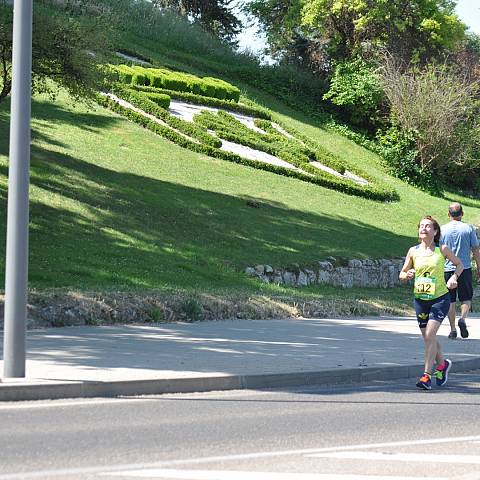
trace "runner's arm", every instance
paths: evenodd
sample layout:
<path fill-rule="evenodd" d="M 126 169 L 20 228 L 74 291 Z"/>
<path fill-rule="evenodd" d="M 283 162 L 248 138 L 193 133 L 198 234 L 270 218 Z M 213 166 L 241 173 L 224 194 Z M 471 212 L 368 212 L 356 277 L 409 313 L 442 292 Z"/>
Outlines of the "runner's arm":
<path fill-rule="evenodd" d="M 409 249 L 403 266 L 399 274 L 399 279 L 403 281 L 405 281 L 414 278 L 415 274 L 415 270 L 413 268 L 413 258 L 411 252 L 412 249 Z"/>
<path fill-rule="evenodd" d="M 447 282 L 447 288 L 452 289 L 457 288 L 457 283 L 459 275 L 460 276 L 464 269 L 463 263 L 461 261 L 450 249 L 447 245 L 443 245 L 440 247 L 442 253 L 445 258 L 451 262 L 456 268 L 454 272 Z"/>

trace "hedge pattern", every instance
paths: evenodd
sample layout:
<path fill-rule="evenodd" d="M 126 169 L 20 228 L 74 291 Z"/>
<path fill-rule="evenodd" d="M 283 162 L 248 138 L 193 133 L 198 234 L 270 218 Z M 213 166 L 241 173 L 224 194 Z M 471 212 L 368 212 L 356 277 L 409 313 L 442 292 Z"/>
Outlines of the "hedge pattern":
<path fill-rule="evenodd" d="M 145 112 L 150 114 L 164 122 L 174 129 L 190 137 L 194 138 L 203 144 L 218 148 L 221 146 L 221 141 L 217 138 L 211 135 L 204 129 L 190 122 L 185 121 L 170 114 L 170 113 L 144 94 L 128 88 L 119 84 L 111 86 L 111 91 L 119 97 Z"/>
<path fill-rule="evenodd" d="M 366 186 L 362 186 L 340 177 L 336 177 L 320 170 L 308 164 L 309 157 L 300 159 L 292 151 L 287 148 L 277 150 L 288 162 L 301 167 L 306 173 L 279 166 L 244 158 L 237 154 L 220 150 L 217 146 L 219 141 L 215 137 L 209 136 L 217 141 L 215 146 L 210 143 L 197 143 L 185 137 L 173 129 L 182 131 L 178 128 L 160 124 L 129 108 L 124 107 L 105 95 L 98 95 L 97 100 L 100 104 L 110 109 L 184 148 L 216 158 L 294 178 L 335 190 L 373 200 L 390 201 L 398 199 L 398 194 L 394 191 L 373 183 Z M 132 95 L 132 93 L 141 93 L 118 85 L 116 92 L 123 96 L 130 95 L 125 99 L 143 110 L 150 109 L 149 113 L 160 118 L 172 118 L 188 125 L 192 124 L 174 117 L 146 97 Z M 219 112 L 218 117 L 226 124 L 235 124 L 232 120 L 237 120 L 224 112 Z M 198 129 L 196 136 L 183 132 L 199 140 Z M 205 131 L 199 130 L 207 135 Z"/>

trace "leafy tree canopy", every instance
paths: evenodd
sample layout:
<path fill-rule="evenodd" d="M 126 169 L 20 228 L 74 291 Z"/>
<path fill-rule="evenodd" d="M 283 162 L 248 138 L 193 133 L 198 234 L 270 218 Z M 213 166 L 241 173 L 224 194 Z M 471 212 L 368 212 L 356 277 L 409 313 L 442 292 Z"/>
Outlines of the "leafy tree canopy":
<path fill-rule="evenodd" d="M 113 36 L 112 23 L 109 11 L 103 8 L 102 3 L 91 0 L 38 0 L 34 3 L 33 16 L 32 62 L 32 83 L 34 91 L 54 93 L 54 87 L 47 79 L 53 79 L 57 85 L 63 86 L 75 96 L 86 96 L 102 82 L 103 76 L 97 67 L 100 62 L 99 53 L 111 44 Z M 13 13 L 11 4 L 5 0 L 0 0 L 0 101 L 10 93 L 11 83 L 12 34 Z"/>
<path fill-rule="evenodd" d="M 302 23 L 318 30 L 329 37 L 338 53 L 348 58 L 357 51 L 374 46 L 386 47 L 390 51 L 399 52 L 404 60 L 424 60 L 433 53 L 445 50 L 454 50 L 464 37 L 466 27 L 454 13 L 456 2 L 451 0 L 312 0 L 304 3 L 302 10 Z"/>
<path fill-rule="evenodd" d="M 323 62 L 330 59 L 340 61 L 360 55 L 373 54 L 380 48 L 386 48 L 390 51 L 394 51 L 405 61 L 424 61 L 446 50 L 454 51 L 465 36 L 466 26 L 459 20 L 454 11 L 456 4 L 454 0 L 254 0 L 245 8 L 248 12 L 256 16 L 265 30 L 273 53 L 279 55 L 282 51 L 286 51 L 289 44 L 295 43 L 295 37 L 302 36 L 310 45 L 311 54 L 317 49 L 317 55 L 322 51 Z"/>

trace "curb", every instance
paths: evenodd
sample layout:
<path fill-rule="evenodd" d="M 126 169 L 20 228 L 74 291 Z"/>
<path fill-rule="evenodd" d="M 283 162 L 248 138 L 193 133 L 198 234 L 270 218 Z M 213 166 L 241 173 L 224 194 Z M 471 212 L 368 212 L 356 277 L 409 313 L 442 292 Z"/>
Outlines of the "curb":
<path fill-rule="evenodd" d="M 420 375 L 423 371 L 423 364 L 399 366 L 379 367 L 360 367 L 347 369 L 252 375 L 235 375 L 165 379 L 100 382 L 91 381 L 53 382 L 30 382 L 0 383 L 0 401 L 16 401 L 125 396 L 204 392 L 214 391 L 289 387 L 307 385 L 317 385 L 322 386 L 347 384 L 415 377 Z M 463 372 L 471 370 L 480 369 L 480 356 L 472 359 L 455 361 L 452 366 L 451 372 Z"/>

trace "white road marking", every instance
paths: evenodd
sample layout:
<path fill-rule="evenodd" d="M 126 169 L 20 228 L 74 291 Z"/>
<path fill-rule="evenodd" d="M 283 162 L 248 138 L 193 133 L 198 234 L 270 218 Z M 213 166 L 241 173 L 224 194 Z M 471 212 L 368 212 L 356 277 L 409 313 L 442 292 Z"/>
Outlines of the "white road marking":
<path fill-rule="evenodd" d="M 324 453 L 305 455 L 306 457 L 325 458 L 350 459 L 361 460 L 375 460 L 390 461 L 435 463 L 462 464 L 480 464 L 480 456 L 476 455 L 462 455 L 448 454 L 442 455 L 423 453 L 418 454 L 414 453 L 398 453 L 394 452 L 390 453 L 382 452 L 371 452 L 354 451 L 350 452 L 340 452 Z"/>
<path fill-rule="evenodd" d="M 132 464 L 104 466 L 83 467 L 68 469 L 13 473 L 9 474 L 0 475 L 0 480 L 25 480 L 33 478 L 74 475 L 91 473 L 114 472 L 129 470 L 137 470 L 151 468 L 164 468 L 182 465 L 195 465 L 222 462 L 286 456 L 316 454 L 334 452 L 351 451 L 367 449 L 422 445 L 433 445 L 437 444 L 480 441 L 480 436 L 474 436 L 441 438 L 425 440 L 388 442 L 369 444 L 362 444 L 346 446 L 277 451 L 267 452 L 256 452 L 244 454 L 195 458 L 162 461 L 145 464 Z"/>
<path fill-rule="evenodd" d="M 170 479 L 193 480 L 244 480 L 248 477 L 248 480 L 406 480 L 425 479 L 425 476 L 419 477 L 363 475 L 353 475 L 305 473 L 258 472 L 244 471 L 187 470 L 163 469 L 156 469 L 154 470 L 130 471 L 111 473 L 107 473 L 101 474 L 107 476 L 124 476 L 140 478 L 159 478 Z M 447 480 L 447 477 L 435 477 L 435 480 Z"/>
<path fill-rule="evenodd" d="M 72 406 L 97 405 L 116 403 L 141 402 L 151 401 L 151 399 L 137 398 L 120 398 L 103 399 L 102 398 L 96 399 L 90 399 L 71 401 L 58 401 L 52 400 L 47 403 L 41 403 L 37 401 L 30 403 L 8 403 L 0 404 L 0 411 L 7 410 L 42 409 L 64 407 Z"/>

